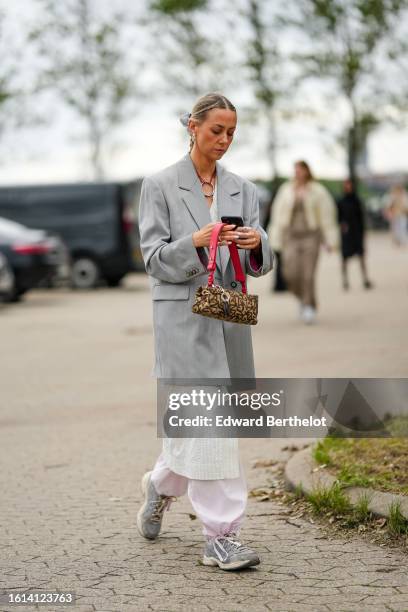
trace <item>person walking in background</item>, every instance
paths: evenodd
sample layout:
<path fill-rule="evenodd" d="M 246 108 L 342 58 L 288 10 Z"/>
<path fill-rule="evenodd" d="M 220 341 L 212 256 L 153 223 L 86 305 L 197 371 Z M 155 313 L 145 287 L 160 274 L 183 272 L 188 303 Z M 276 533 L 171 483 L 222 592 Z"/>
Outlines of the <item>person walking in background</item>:
<path fill-rule="evenodd" d="M 317 301 L 315 293 L 315 273 L 321 243 L 325 244 L 328 251 L 335 250 L 339 244 L 339 232 L 338 228 L 335 202 L 326 188 L 314 180 L 309 165 L 303 160 L 295 163 L 294 169 L 295 173 L 294 180 L 288 181 L 281 186 L 276 196 L 272 209 L 272 220 L 270 236 L 272 248 L 282 253 L 283 274 L 289 289 L 298 299 L 300 303 L 300 319 L 307 324 L 314 323 L 316 319 Z"/>
<path fill-rule="evenodd" d="M 214 282 L 228 288 L 238 287 L 227 244 L 235 242 L 238 248 L 243 272 L 257 278 L 269 272 L 273 261 L 267 235 L 259 223 L 259 199 L 256 185 L 246 179 L 226 170 L 219 162 L 232 143 L 237 121 L 236 109 L 229 100 L 219 93 L 209 93 L 198 100 L 191 111 L 180 118 L 190 133 L 190 150 L 180 160 L 142 181 L 139 221 L 141 249 L 152 289 L 155 350 L 154 375 L 161 379 L 226 379 L 255 377 L 251 332 L 250 326 L 197 315 L 192 312 L 196 289 L 206 281 L 212 231 L 222 216 L 243 217 L 243 228 L 229 223 L 222 228 L 218 241 L 222 248 Z M 224 570 L 235 570 L 260 564 L 258 553 L 240 542 L 239 536 L 247 502 L 247 488 L 242 464 L 239 458 L 237 438 L 170 438 L 163 438 L 163 449 L 151 471 L 146 472 L 142 480 L 144 500 L 137 517 L 137 528 L 145 538 L 154 539 L 159 536 L 164 511 L 175 497 L 188 493 L 192 505 L 203 526 L 203 533 L 206 538 L 202 563 L 219 567 Z"/>
<path fill-rule="evenodd" d="M 392 187 L 387 200 L 387 203 L 384 215 L 390 223 L 393 240 L 397 246 L 403 246 L 407 243 L 408 223 L 408 195 L 403 185 L 399 184 Z"/>
<path fill-rule="evenodd" d="M 342 272 L 343 288 L 348 291 L 349 285 L 347 265 L 349 259 L 355 255 L 359 257 L 360 264 L 364 287 L 367 289 L 374 287 L 368 278 L 365 259 L 364 238 L 365 224 L 363 204 L 355 190 L 352 181 L 348 179 L 343 184 L 343 188 L 344 192 L 341 198 L 337 201 L 338 217 L 338 221 L 340 226 L 341 236 Z"/>

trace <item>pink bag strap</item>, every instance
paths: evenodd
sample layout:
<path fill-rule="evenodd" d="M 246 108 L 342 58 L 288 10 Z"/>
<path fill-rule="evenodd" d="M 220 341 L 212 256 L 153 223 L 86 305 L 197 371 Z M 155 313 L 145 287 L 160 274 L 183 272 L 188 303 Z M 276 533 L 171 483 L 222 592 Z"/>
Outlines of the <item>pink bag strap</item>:
<path fill-rule="evenodd" d="M 214 227 L 211 235 L 209 257 L 209 262 L 206 269 L 209 271 L 208 280 L 208 286 L 212 286 L 214 281 L 214 274 L 216 267 L 216 258 L 218 238 L 221 231 L 224 226 L 228 224 L 219 222 Z M 242 293 L 247 293 L 245 273 L 244 275 L 242 268 L 236 243 L 232 243 L 228 246 L 235 273 L 235 279 L 241 283 L 242 289 Z"/>

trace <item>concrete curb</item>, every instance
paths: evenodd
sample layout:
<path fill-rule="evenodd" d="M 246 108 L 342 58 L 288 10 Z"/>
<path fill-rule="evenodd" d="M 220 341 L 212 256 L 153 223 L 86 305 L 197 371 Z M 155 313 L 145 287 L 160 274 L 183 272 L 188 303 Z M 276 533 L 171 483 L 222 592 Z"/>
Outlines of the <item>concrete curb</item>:
<path fill-rule="evenodd" d="M 315 487 L 329 487 L 335 482 L 336 478 L 323 469 L 320 469 L 312 457 L 310 447 L 309 447 L 294 454 L 285 465 L 285 482 L 288 489 L 293 490 L 300 485 L 305 493 L 310 493 Z M 401 513 L 408 521 L 408 497 L 404 495 L 390 493 L 377 491 L 373 489 L 361 487 L 348 487 L 344 490 L 353 505 L 355 504 L 363 494 L 369 495 L 369 509 L 375 516 L 388 518 L 389 514 L 389 507 L 392 502 L 400 502 Z"/>

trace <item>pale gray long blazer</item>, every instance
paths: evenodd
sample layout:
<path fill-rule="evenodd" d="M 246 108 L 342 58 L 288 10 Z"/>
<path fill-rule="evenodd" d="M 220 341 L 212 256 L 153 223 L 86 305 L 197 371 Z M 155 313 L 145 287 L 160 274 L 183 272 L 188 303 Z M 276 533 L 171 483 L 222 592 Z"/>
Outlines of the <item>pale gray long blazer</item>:
<path fill-rule="evenodd" d="M 141 249 L 152 289 L 155 356 L 153 374 L 159 378 L 251 378 L 255 376 L 250 326 L 220 321 L 192 313 L 196 287 L 207 283 L 208 249 L 194 247 L 191 234 L 211 222 L 209 209 L 189 152 L 177 162 L 143 180 L 139 213 Z M 239 477 L 237 440 L 219 439 L 164 439 L 164 449 L 169 468 L 188 477 L 209 479 Z M 217 161 L 217 199 L 219 220 L 224 215 L 242 216 L 245 225 L 257 228 L 262 238 L 262 257 L 257 267 L 249 250 L 239 249 L 241 264 L 247 274 L 257 277 L 271 271 L 273 257 L 266 232 L 259 226 L 259 203 L 256 185 L 226 169 Z M 219 248 L 215 283 L 240 290 L 240 283 L 235 284 L 234 271 L 227 246 Z"/>

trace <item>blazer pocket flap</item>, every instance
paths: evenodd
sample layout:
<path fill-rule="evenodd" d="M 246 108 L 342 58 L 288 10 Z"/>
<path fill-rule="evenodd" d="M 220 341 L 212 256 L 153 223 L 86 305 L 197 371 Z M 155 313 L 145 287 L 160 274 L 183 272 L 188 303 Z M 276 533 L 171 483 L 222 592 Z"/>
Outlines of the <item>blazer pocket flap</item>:
<path fill-rule="evenodd" d="M 155 285 L 153 288 L 153 300 L 188 300 L 190 292 L 190 287 L 185 285 Z"/>

